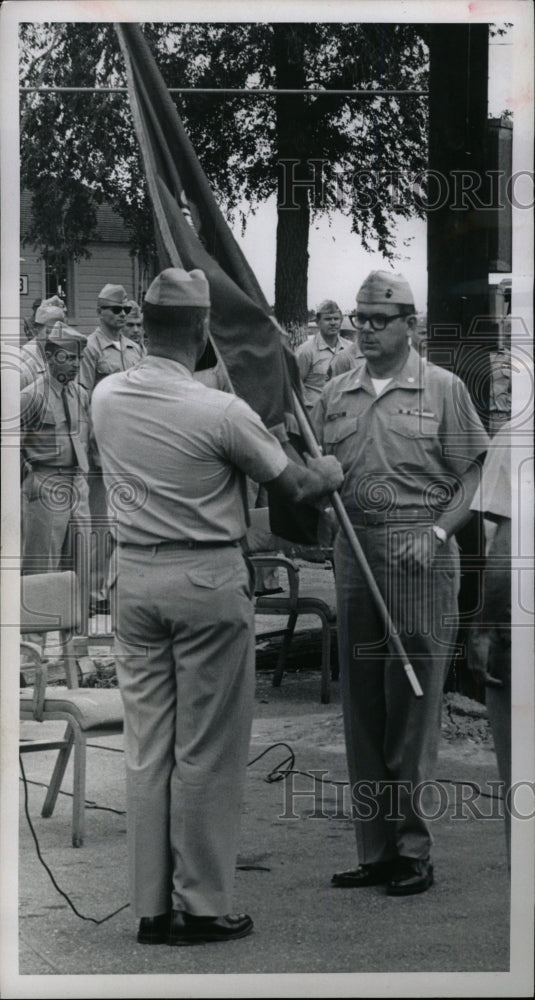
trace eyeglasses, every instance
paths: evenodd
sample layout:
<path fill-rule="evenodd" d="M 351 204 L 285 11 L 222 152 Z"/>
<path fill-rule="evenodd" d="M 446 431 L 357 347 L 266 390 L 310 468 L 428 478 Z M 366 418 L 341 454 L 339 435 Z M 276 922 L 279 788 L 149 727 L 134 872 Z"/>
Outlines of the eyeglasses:
<path fill-rule="evenodd" d="M 364 327 L 367 321 L 375 332 L 383 331 L 394 319 L 405 317 L 406 314 L 400 313 L 392 315 L 388 315 L 380 313 L 370 315 L 359 312 L 354 312 L 349 314 L 349 318 L 354 328 L 359 329 Z"/>
<path fill-rule="evenodd" d="M 108 305 L 101 307 L 112 311 L 115 315 L 119 315 L 122 312 L 128 315 L 131 311 L 131 307 L 127 306 L 119 305 Z"/>

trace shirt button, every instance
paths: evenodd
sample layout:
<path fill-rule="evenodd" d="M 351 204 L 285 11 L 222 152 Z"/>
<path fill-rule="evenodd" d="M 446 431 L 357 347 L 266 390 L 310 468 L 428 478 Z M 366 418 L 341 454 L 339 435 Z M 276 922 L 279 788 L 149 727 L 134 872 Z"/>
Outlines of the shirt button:
<path fill-rule="evenodd" d="M 407 379 L 408 382 L 410 383 L 414 383 L 415 380 L 414 377 L 410 376 Z"/>

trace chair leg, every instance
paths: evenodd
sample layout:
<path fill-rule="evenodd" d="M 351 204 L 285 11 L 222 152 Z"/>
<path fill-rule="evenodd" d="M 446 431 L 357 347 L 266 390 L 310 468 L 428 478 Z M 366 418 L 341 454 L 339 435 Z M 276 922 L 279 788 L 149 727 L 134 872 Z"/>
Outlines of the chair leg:
<path fill-rule="evenodd" d="M 86 736 L 77 726 L 75 734 L 74 770 L 73 781 L 73 809 L 72 832 L 72 846 L 76 848 L 83 845 L 84 836 L 85 814 L 86 757 Z"/>
<path fill-rule="evenodd" d="M 276 687 L 280 686 L 284 670 L 287 655 L 291 645 L 297 619 L 297 612 L 293 612 L 289 615 L 287 628 L 283 638 L 276 666 L 273 675 L 272 686 Z"/>
<path fill-rule="evenodd" d="M 322 625 L 322 652 L 321 675 L 321 701 L 324 705 L 330 703 L 331 695 L 330 683 L 331 677 L 330 663 L 331 655 L 331 633 L 329 621 L 326 616 L 320 613 Z"/>
<path fill-rule="evenodd" d="M 52 816 L 58 795 L 60 790 L 75 738 L 73 728 L 68 724 L 65 732 L 66 746 L 59 750 L 52 776 L 41 812 L 41 816 L 46 818 Z"/>

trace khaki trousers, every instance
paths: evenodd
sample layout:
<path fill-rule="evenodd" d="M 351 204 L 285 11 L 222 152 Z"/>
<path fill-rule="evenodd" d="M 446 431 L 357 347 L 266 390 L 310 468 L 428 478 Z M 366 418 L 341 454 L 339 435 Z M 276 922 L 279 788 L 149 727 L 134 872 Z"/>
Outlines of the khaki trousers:
<path fill-rule="evenodd" d="M 82 585 L 87 572 L 90 523 L 87 480 L 86 475 L 78 472 L 55 471 L 53 467 L 34 469 L 25 477 L 22 487 L 23 498 L 22 509 L 22 570 L 24 574 L 49 572 L 62 569 L 75 569 Z"/>
<path fill-rule="evenodd" d="M 240 548 L 232 546 L 197 550 L 119 547 L 118 577 L 111 594 L 116 596 L 117 629 L 116 650 L 117 673 L 125 710 L 125 749 L 127 784 L 127 823 L 131 901 L 137 916 L 153 916 L 172 908 L 198 915 L 223 915 L 231 908 L 242 799 L 253 710 L 255 641 L 250 575 Z"/>
<path fill-rule="evenodd" d="M 400 662 L 388 652 L 385 629 L 368 588 L 344 535 L 338 533 L 334 548 L 343 713 L 349 776 L 353 794 L 352 803 L 359 863 L 371 863 L 401 856 L 428 858 L 432 841 L 428 817 L 436 813 L 438 804 L 424 783 L 435 780 L 440 730 L 443 686 L 451 658 L 456 631 L 457 599 L 460 578 L 457 545 L 453 539 L 443 545 L 430 572 L 410 573 L 395 564 L 396 535 L 407 529 L 397 524 L 355 528 L 364 553 L 425 694 L 420 699 L 415 696 Z"/>

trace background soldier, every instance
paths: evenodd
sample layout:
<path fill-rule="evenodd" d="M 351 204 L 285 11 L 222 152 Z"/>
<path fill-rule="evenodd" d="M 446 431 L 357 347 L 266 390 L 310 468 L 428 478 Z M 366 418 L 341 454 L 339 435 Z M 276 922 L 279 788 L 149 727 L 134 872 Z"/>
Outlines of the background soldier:
<path fill-rule="evenodd" d="M 86 342 L 85 336 L 59 321 L 53 328 L 44 344 L 47 371 L 22 391 L 20 408 L 21 446 L 28 471 L 23 482 L 23 573 L 40 573 L 60 569 L 75 568 L 75 532 L 87 537 L 90 524 L 87 489 L 89 417 L 87 392 L 76 382 L 80 364 L 80 354 Z"/>
<path fill-rule="evenodd" d="M 317 333 L 309 338 L 296 349 L 296 357 L 304 388 L 305 403 L 310 410 L 317 401 L 327 379 L 328 370 L 335 356 L 351 345 L 350 341 L 340 337 L 340 330 L 342 322 L 342 313 L 336 302 L 326 299 L 317 309 L 316 318 L 319 329 Z"/>

